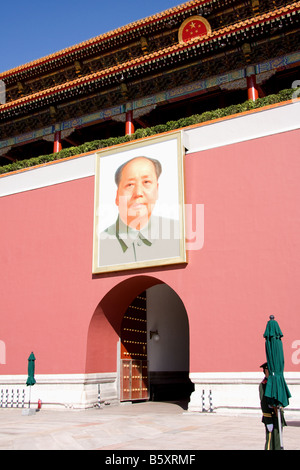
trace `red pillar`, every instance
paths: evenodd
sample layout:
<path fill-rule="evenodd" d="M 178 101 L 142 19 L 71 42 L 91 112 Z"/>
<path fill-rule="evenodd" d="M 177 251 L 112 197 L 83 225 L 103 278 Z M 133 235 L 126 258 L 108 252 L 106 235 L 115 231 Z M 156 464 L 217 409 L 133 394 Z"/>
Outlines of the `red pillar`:
<path fill-rule="evenodd" d="M 54 134 L 54 142 L 53 153 L 57 153 L 58 152 L 62 149 L 61 138 L 61 131 L 56 131 Z"/>
<path fill-rule="evenodd" d="M 133 115 L 133 111 L 129 111 L 127 112 L 126 113 L 126 118 L 125 133 L 126 135 L 130 135 L 134 133 Z"/>
<path fill-rule="evenodd" d="M 250 100 L 250 99 L 254 101 L 259 97 L 258 92 L 256 81 L 256 76 L 254 75 L 249 75 L 251 76 L 247 76 L 247 82 L 248 96 L 248 100 Z"/>

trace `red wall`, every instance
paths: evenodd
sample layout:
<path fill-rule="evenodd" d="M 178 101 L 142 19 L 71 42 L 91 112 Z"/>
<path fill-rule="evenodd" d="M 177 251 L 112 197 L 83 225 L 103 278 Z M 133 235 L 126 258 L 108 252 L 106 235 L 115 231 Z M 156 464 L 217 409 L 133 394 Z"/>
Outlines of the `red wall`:
<path fill-rule="evenodd" d="M 204 204 L 205 232 L 204 247 L 198 251 L 190 251 L 188 265 L 135 271 L 118 274 L 92 275 L 92 257 L 94 178 L 90 177 L 0 198 L 1 221 L 0 240 L 1 281 L 0 310 L 1 320 L 0 339 L 6 343 L 6 365 L 0 365 L 0 374 L 26 374 L 27 358 L 32 350 L 37 357 L 36 372 L 40 374 L 102 372 L 116 372 L 116 347 L 122 315 L 130 301 L 142 290 L 158 282 L 164 282 L 171 286 L 181 298 L 187 310 L 190 328 L 190 372 L 222 372 L 255 371 L 265 359 L 263 334 L 269 315 L 274 314 L 284 334 L 285 370 L 299 370 L 299 366 L 292 363 L 292 342 L 300 339 L 300 291 L 299 287 L 300 273 L 300 158 L 299 131 L 293 131 L 187 155 L 185 167 L 187 203 Z"/>
<path fill-rule="evenodd" d="M 251 371 L 265 360 L 263 333 L 270 314 L 274 314 L 284 334 L 283 340 L 286 370 L 300 370 L 299 366 L 292 363 L 292 342 L 300 337 L 300 212 L 299 208 L 300 198 L 300 131 L 293 131 L 210 150 L 188 158 L 187 203 L 193 200 L 205 202 L 205 245 L 201 251 L 192 253 L 189 268 L 197 280 L 189 290 L 194 299 L 193 313 L 197 318 L 192 327 L 192 370 L 202 371 Z"/>

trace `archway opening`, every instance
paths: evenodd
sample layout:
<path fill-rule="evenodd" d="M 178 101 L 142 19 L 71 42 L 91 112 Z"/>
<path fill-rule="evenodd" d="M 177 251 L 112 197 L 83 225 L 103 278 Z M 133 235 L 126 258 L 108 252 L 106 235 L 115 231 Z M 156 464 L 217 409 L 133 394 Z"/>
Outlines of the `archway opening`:
<path fill-rule="evenodd" d="M 127 401 L 150 400 L 161 401 L 188 400 L 194 388 L 189 378 L 189 328 L 187 312 L 182 301 L 172 288 L 163 283 L 152 286 L 140 293 L 130 304 L 124 314 L 121 326 L 120 343 L 120 401 Z"/>
<path fill-rule="evenodd" d="M 147 364 L 147 377 L 140 367 L 142 386 L 148 390 L 142 396 L 134 399 L 149 399 L 159 401 L 170 401 L 188 399 L 193 389 L 193 385 L 189 379 L 189 328 L 187 312 L 181 299 L 172 288 L 155 277 L 142 275 L 132 277 L 120 283 L 108 292 L 96 308 L 90 324 L 87 341 L 86 373 L 106 374 L 110 373 L 115 374 L 119 400 L 132 400 L 132 395 L 124 394 L 122 390 L 122 359 L 136 360 L 136 344 L 141 343 L 142 358 Z M 143 328 L 135 327 L 132 318 L 126 328 L 137 330 L 130 340 L 135 348 L 128 349 L 130 356 L 123 354 L 127 351 L 128 341 L 124 349 L 124 339 L 123 335 L 125 316 L 133 317 L 132 311 L 139 312 L 141 302 L 145 302 L 145 324 Z M 128 379 L 134 384 L 134 376 Z M 141 295 L 146 297 L 144 301 L 140 299 Z M 130 308 L 134 303 L 138 308 Z M 136 372 L 138 368 L 132 368 Z"/>

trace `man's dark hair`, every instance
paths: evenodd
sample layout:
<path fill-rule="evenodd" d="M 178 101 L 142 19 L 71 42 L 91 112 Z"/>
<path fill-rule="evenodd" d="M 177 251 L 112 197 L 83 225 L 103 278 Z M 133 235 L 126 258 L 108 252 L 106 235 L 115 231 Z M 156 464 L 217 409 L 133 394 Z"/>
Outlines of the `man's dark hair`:
<path fill-rule="evenodd" d="M 122 173 L 123 168 L 130 162 L 138 158 L 144 158 L 152 162 L 154 166 L 157 178 L 158 179 L 162 172 L 162 168 L 161 164 L 158 160 L 143 156 L 139 156 L 141 157 L 135 157 L 128 161 L 124 163 L 116 170 L 115 175 L 115 182 L 118 187 L 121 179 Z"/>

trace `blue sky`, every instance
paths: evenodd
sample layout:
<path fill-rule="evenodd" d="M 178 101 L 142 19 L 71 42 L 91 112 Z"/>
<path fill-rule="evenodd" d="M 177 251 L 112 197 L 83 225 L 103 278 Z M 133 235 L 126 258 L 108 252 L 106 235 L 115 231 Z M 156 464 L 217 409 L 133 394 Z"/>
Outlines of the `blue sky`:
<path fill-rule="evenodd" d="M 89 39 L 127 24 L 181 4 L 185 0 L 79 0 L 66 0 L 47 2 L 40 0 L 12 0 L 1 2 L 0 11 L 1 22 L 0 27 L 0 73 L 39 58 Z"/>

